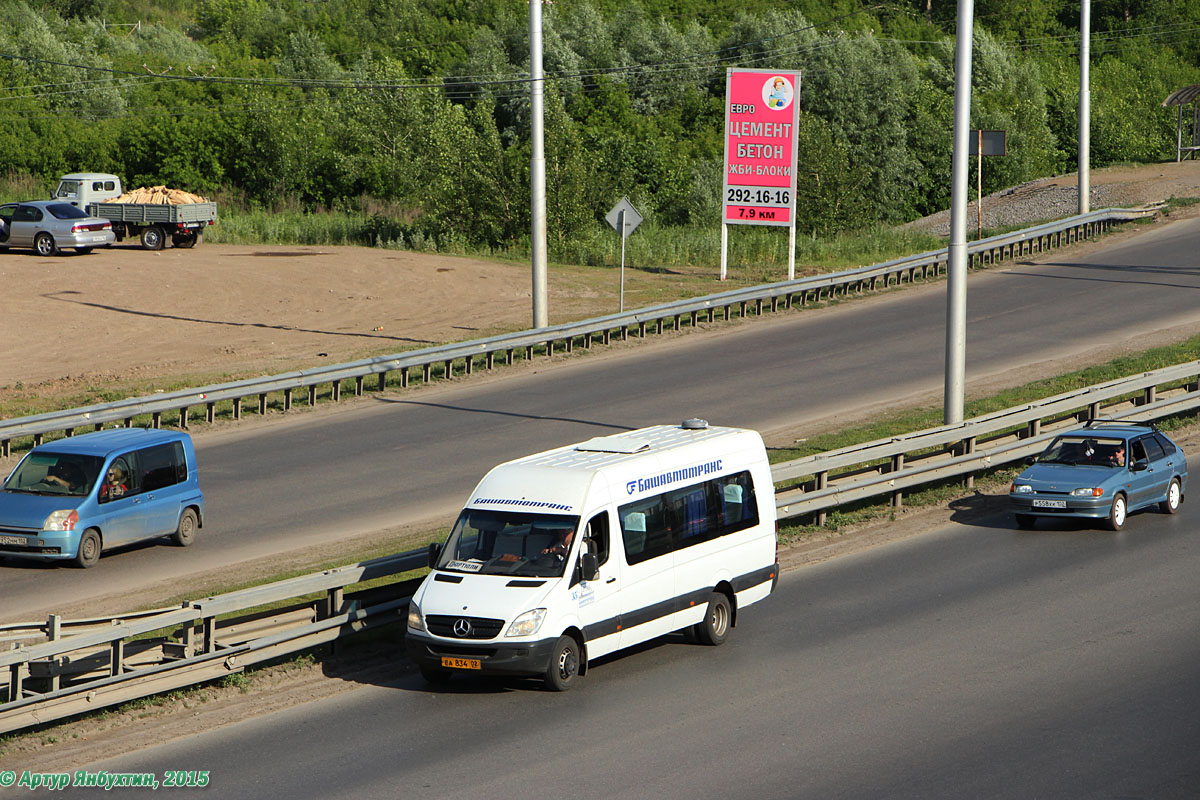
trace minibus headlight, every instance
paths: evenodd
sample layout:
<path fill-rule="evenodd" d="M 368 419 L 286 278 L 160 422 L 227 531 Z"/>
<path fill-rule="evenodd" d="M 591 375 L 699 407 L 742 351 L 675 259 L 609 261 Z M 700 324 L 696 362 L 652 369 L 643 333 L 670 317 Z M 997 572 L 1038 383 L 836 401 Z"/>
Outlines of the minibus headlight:
<path fill-rule="evenodd" d="M 67 531 L 74 530 L 75 526 L 78 521 L 78 515 L 76 510 L 72 509 L 56 510 L 48 516 L 42 526 L 43 530 Z"/>
<path fill-rule="evenodd" d="M 536 609 L 526 612 L 515 619 L 506 633 L 506 637 L 530 636 L 537 633 L 546 615 L 546 609 Z"/>
<path fill-rule="evenodd" d="M 407 627 L 411 630 L 420 631 L 425 631 L 425 627 L 422 618 L 420 608 L 416 602 L 410 600 L 408 611 Z"/>

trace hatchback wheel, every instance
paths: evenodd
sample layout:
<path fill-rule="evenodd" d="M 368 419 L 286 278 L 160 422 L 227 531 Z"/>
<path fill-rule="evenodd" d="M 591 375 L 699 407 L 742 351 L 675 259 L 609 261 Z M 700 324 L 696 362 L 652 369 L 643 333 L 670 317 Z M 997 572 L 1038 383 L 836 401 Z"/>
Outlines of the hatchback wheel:
<path fill-rule="evenodd" d="M 1119 494 L 1114 498 L 1107 523 L 1109 528 L 1114 531 L 1120 531 L 1125 523 L 1127 512 L 1126 498 L 1123 494 Z"/>
<path fill-rule="evenodd" d="M 1160 509 L 1163 513 L 1170 514 L 1175 514 L 1178 510 L 1182 501 L 1182 492 L 1180 483 L 1178 478 L 1173 478 L 1168 488 L 1166 499 L 1159 504 Z"/>

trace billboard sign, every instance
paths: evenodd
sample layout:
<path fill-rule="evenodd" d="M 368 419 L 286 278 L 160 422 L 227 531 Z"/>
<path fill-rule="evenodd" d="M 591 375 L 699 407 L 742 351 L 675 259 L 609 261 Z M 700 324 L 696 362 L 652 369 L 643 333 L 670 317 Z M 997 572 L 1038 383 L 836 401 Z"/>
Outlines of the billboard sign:
<path fill-rule="evenodd" d="M 723 223 L 792 226 L 795 206 L 797 147 L 796 131 L 801 72 L 729 68 L 727 74 L 723 208 Z"/>

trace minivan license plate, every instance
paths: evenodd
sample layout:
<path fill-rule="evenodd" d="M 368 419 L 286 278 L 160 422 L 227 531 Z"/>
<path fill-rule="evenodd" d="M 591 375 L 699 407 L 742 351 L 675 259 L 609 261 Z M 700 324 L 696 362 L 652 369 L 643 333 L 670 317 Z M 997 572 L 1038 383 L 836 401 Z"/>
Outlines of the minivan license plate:
<path fill-rule="evenodd" d="M 29 542 L 24 537 L 20 537 L 4 535 L 0 535 L 0 545 L 25 545 Z"/>
<path fill-rule="evenodd" d="M 1065 500 L 1032 500 L 1032 507 L 1043 508 L 1050 508 L 1065 509 L 1067 506 Z"/>
<path fill-rule="evenodd" d="M 479 659 L 472 659 L 448 657 L 441 657 L 441 666 L 449 668 L 466 669 L 481 670 L 481 663 Z"/>

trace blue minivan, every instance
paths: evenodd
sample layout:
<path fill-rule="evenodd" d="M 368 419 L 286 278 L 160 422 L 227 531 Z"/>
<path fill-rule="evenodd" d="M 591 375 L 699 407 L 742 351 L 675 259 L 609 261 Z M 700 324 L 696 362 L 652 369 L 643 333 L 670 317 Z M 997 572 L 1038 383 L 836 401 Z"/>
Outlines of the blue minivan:
<path fill-rule="evenodd" d="M 155 429 L 119 428 L 71 437 L 35 447 L 21 461 L 0 489 L 0 556 L 50 560 L 69 560 L 84 568 L 96 565 L 102 551 L 121 545 L 168 535 L 180 546 L 190 546 L 203 522 L 204 499 L 198 483 L 195 454 L 191 438 L 185 433 Z"/>

